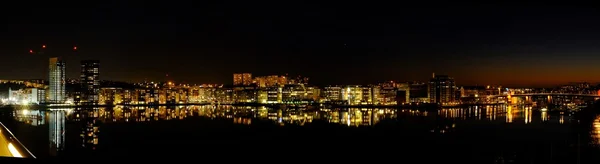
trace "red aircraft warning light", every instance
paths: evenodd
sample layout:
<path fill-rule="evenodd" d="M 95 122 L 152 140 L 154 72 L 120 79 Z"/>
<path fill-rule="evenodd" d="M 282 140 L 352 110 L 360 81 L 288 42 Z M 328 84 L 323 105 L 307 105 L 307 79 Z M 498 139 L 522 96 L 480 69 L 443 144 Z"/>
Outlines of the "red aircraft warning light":
<path fill-rule="evenodd" d="M 33 50 L 29 50 L 29 53 L 33 53 Z"/>
<path fill-rule="evenodd" d="M 46 48 L 46 45 L 42 45 L 42 48 Z"/>
<path fill-rule="evenodd" d="M 75 46 L 74 45 L 73 50 L 77 50 L 77 47 Z"/>

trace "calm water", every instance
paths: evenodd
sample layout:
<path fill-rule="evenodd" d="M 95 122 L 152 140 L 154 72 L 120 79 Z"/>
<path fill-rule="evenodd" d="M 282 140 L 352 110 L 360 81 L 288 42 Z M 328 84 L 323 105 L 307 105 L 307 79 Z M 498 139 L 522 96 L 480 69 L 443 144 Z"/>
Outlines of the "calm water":
<path fill-rule="evenodd" d="M 382 109 L 274 109 L 263 107 L 207 106 L 202 106 L 113 108 L 36 110 L 24 108 L 0 111 L 0 120 L 39 158 L 84 158 L 91 157 L 114 158 L 137 158 L 141 155 L 156 158 L 182 158 L 214 155 L 255 158 L 257 154 L 267 156 L 303 159 L 326 157 L 341 153 L 348 157 L 367 157 L 381 160 L 391 158 L 397 161 L 491 163 L 499 161 L 522 163 L 576 163 L 579 158 L 583 164 L 597 161 L 597 147 L 600 143 L 600 117 L 589 125 L 581 125 L 569 114 L 549 114 L 523 106 L 513 107 L 504 105 L 496 106 L 478 106 L 456 109 L 445 109 L 437 111 Z"/>

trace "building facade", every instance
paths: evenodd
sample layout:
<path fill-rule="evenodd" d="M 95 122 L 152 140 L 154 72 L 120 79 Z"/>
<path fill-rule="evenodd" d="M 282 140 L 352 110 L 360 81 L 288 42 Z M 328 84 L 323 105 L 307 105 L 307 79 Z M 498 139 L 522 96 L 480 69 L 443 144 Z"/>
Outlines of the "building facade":
<path fill-rule="evenodd" d="M 80 102 L 87 104 L 98 104 L 99 100 L 100 85 L 99 74 L 99 69 L 100 65 L 98 60 L 85 60 L 81 62 L 81 69 L 80 82 L 81 86 L 80 95 Z"/>
<path fill-rule="evenodd" d="M 237 74 L 233 74 L 233 85 L 248 85 L 252 84 L 253 80 L 252 78 L 252 74 L 250 73 L 235 73 Z"/>
<path fill-rule="evenodd" d="M 456 101 L 456 87 L 455 82 L 453 78 L 446 75 L 433 75 L 432 79 L 430 80 L 429 87 L 429 92 L 430 102 L 432 103 L 436 103 L 445 104 L 452 103 Z"/>
<path fill-rule="evenodd" d="M 49 79 L 48 102 L 51 103 L 64 103 L 66 98 L 65 87 L 66 82 L 65 81 L 65 71 L 66 63 L 59 58 L 58 57 L 54 57 L 49 59 Z"/>

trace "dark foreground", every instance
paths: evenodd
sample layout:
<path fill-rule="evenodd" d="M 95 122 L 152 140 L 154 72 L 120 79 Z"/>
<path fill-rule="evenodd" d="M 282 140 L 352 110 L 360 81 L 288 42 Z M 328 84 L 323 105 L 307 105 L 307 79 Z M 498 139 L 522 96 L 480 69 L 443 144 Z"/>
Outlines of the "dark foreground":
<path fill-rule="evenodd" d="M 455 129 L 461 132 L 434 133 L 425 131 L 424 127 L 403 125 L 395 122 L 383 122 L 373 127 L 346 127 L 324 123 L 314 123 L 307 126 L 290 126 L 280 127 L 267 122 L 258 122 L 251 125 L 232 124 L 230 120 L 212 120 L 200 118 L 164 122 L 156 122 L 104 125 L 99 137 L 102 143 L 93 148 L 72 149 L 66 150 L 59 156 L 45 159 L 77 160 L 92 159 L 170 160 L 193 159 L 224 162 L 242 160 L 256 161 L 285 159 L 297 161 L 318 161 L 322 160 L 343 161 L 363 160 L 374 161 L 387 161 L 424 163 L 445 162 L 478 163 L 493 163 L 501 158 L 506 161 L 544 163 L 552 161 L 556 163 L 576 163 L 576 143 L 571 142 L 570 135 L 550 129 L 540 128 L 532 129 L 525 126 L 521 127 L 511 126 L 510 130 L 500 125 L 487 124 Z M 25 132 L 20 131 L 17 133 L 45 133 L 35 131 Z M 74 134 L 66 137 L 78 137 Z"/>

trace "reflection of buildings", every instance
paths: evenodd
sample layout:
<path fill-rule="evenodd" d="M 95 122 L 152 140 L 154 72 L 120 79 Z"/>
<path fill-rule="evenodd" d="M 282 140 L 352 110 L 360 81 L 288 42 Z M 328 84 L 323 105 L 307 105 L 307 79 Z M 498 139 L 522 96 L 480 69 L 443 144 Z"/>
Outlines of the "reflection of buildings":
<path fill-rule="evenodd" d="M 216 107 L 208 105 L 198 106 L 166 107 L 162 106 L 157 108 L 149 107 L 136 107 L 132 108 L 124 107 L 115 107 L 112 109 L 107 109 L 101 108 L 97 114 L 98 118 L 85 118 L 83 113 L 79 121 L 88 121 L 83 130 L 82 137 L 85 137 L 84 142 L 88 144 L 97 144 L 98 122 L 136 122 L 157 121 L 177 119 L 185 119 L 189 117 L 196 116 L 212 118 L 222 118 L 233 119 L 233 123 L 244 124 L 251 124 L 254 119 L 266 119 L 271 120 L 281 125 L 292 124 L 299 125 L 303 125 L 311 123 L 315 120 L 320 120 L 332 123 L 337 123 L 352 126 L 372 126 L 384 119 L 395 119 L 395 109 L 363 109 L 357 108 L 337 110 L 324 109 L 318 110 L 294 109 L 274 109 L 265 107 L 221 106 Z"/>
<path fill-rule="evenodd" d="M 591 138 L 593 139 L 593 143 L 598 144 L 600 144 L 600 116 L 597 116 L 594 121 L 593 124 L 593 129 L 591 131 Z"/>
<path fill-rule="evenodd" d="M 14 115 L 17 121 L 26 123 L 27 124 L 34 126 L 43 125 L 45 124 L 45 113 L 44 111 L 36 110 L 15 110 L 14 113 Z"/>
<path fill-rule="evenodd" d="M 434 112 L 416 110 L 385 108 L 374 109 L 364 108 L 324 108 L 318 109 L 296 108 L 291 108 L 277 109 L 266 107 L 233 106 L 225 105 L 220 106 L 206 105 L 200 105 L 198 106 L 188 106 L 132 107 L 116 106 L 112 108 L 86 109 L 80 110 L 78 114 L 70 115 L 78 122 L 82 122 L 82 131 L 81 136 L 85 147 L 89 147 L 93 149 L 98 143 L 99 123 L 126 122 L 140 122 L 185 119 L 192 117 L 223 118 L 230 119 L 235 123 L 244 124 L 251 124 L 257 119 L 261 119 L 270 120 L 278 124 L 283 125 L 293 124 L 298 125 L 305 125 L 314 122 L 315 120 L 320 121 L 351 126 L 373 126 L 384 120 L 412 118 L 417 117 L 439 117 L 449 121 L 464 120 L 487 120 L 495 122 L 520 122 L 531 123 L 533 118 L 538 118 L 539 114 L 532 118 L 532 110 L 531 106 L 516 107 L 504 105 L 487 105 L 473 106 L 465 108 L 444 108 Z M 545 115 L 538 121 L 547 121 L 551 119 Z M 564 116 L 562 123 L 570 117 Z M 416 122 L 420 119 L 411 120 Z"/>
<path fill-rule="evenodd" d="M 61 110 L 55 110 L 48 113 L 49 133 L 49 137 L 51 145 L 52 150 L 63 150 L 64 148 L 65 136 L 64 138 L 65 132 L 65 117 L 66 119 L 65 112 L 67 111 Z"/>
<path fill-rule="evenodd" d="M 95 108 L 93 109 L 82 109 L 82 120 L 81 120 L 84 124 L 82 128 L 82 134 L 80 135 L 82 138 L 82 147 L 92 149 L 90 150 L 95 150 L 97 145 L 98 145 L 98 136 L 99 130 L 98 121 L 99 109 Z"/>

